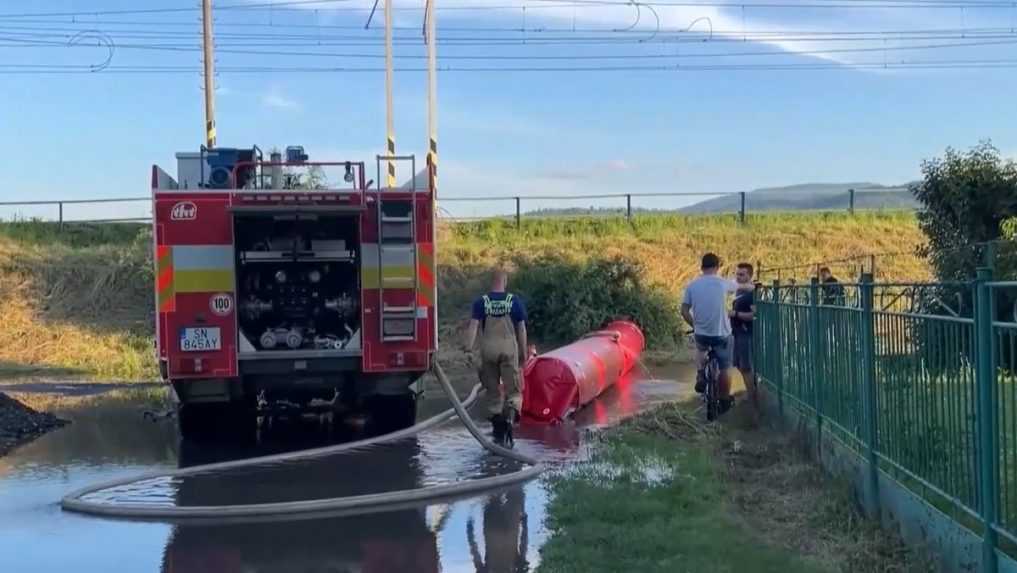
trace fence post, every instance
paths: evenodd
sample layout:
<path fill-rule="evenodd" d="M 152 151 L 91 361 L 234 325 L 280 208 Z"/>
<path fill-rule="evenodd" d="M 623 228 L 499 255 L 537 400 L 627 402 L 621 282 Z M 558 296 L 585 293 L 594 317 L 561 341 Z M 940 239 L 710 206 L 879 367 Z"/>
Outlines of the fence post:
<path fill-rule="evenodd" d="M 515 198 L 515 219 L 517 231 L 521 229 L 521 197 L 516 196 Z"/>
<path fill-rule="evenodd" d="M 811 341 L 810 347 L 810 368 L 812 373 L 813 397 L 813 406 L 816 418 L 816 445 L 817 461 L 822 462 L 822 436 L 823 416 L 822 412 L 823 404 L 821 385 L 823 381 L 820 372 L 820 359 L 823 349 L 821 334 L 819 297 L 820 293 L 818 277 L 812 277 L 810 284 L 810 337 Z"/>
<path fill-rule="evenodd" d="M 784 367 L 783 342 L 781 324 L 781 311 L 780 282 L 778 278 L 773 281 L 774 305 L 775 314 L 774 327 L 775 331 L 774 336 L 775 348 L 772 354 L 778 364 L 775 370 L 775 384 L 777 388 L 778 410 L 778 419 L 782 425 L 784 421 L 784 393 L 783 380 L 784 376 L 783 371 Z"/>
<path fill-rule="evenodd" d="M 849 214 L 854 215 L 855 211 L 855 189 L 848 189 L 849 195 Z"/>
<path fill-rule="evenodd" d="M 742 225 L 746 222 L 746 192 L 741 190 L 740 195 L 740 203 L 739 220 Z"/>
<path fill-rule="evenodd" d="M 875 352 L 873 275 L 869 273 L 862 273 L 860 281 L 861 315 L 860 327 L 861 357 L 862 395 L 863 432 L 865 445 L 866 465 L 866 473 L 864 489 L 867 509 L 871 517 L 879 518 L 878 462 L 877 453 L 878 449 L 877 408 L 877 398 L 875 374 Z"/>
<path fill-rule="evenodd" d="M 996 246 L 997 245 L 995 241 L 990 241 L 986 243 L 983 253 L 983 266 L 988 268 L 990 272 L 995 269 L 996 253 L 997 253 Z"/>
<path fill-rule="evenodd" d="M 632 221 L 632 198 L 631 194 L 626 194 L 626 216 L 627 220 Z"/>
<path fill-rule="evenodd" d="M 63 209 L 63 201 L 58 202 L 58 229 L 61 230 L 63 229 L 64 220 Z"/>
<path fill-rule="evenodd" d="M 994 527 L 997 520 L 997 496 L 999 487 L 997 469 L 998 452 L 995 435 L 997 414 L 994 397 L 996 381 L 993 357 L 992 310 L 992 290 L 987 283 L 992 279 L 992 270 L 987 267 L 978 267 L 975 285 L 975 371 L 977 394 L 978 459 L 980 512 L 983 525 L 982 571 L 997 572 L 996 540 L 997 536 Z"/>

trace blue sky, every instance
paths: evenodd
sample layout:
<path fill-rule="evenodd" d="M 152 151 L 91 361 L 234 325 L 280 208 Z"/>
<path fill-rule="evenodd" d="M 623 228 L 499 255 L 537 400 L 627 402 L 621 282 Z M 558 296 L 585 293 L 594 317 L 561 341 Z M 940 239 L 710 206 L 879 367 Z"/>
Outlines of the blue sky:
<path fill-rule="evenodd" d="M 645 70 L 564 72 L 442 72 L 438 78 L 442 195 L 462 197 L 682 191 L 723 192 L 807 182 L 868 181 L 893 185 L 917 178 L 921 160 L 989 138 L 1007 155 L 1017 155 L 1013 97 L 1017 81 L 1015 69 L 878 69 L 867 64 L 932 61 L 980 61 L 1015 58 L 1014 8 L 939 7 L 923 6 L 888 7 L 885 0 L 860 6 L 808 8 L 796 4 L 831 4 L 831 0 L 786 0 L 793 8 L 746 6 L 611 6 L 507 0 L 439 0 L 438 7 L 485 7 L 439 11 L 439 64 L 448 68 L 513 66 L 794 65 L 815 65 L 824 69 Z M 196 150 L 202 142 L 203 114 L 196 0 L 52 0 L 33 2 L 0 0 L 0 71 L 4 80 L 0 89 L 0 154 L 9 165 L 0 172 L 0 200 L 147 196 L 150 164 L 157 163 L 173 171 L 175 151 Z M 370 160 L 384 143 L 383 74 L 376 72 L 234 73 L 235 67 L 379 67 L 382 60 L 348 55 L 380 56 L 380 11 L 369 31 L 352 29 L 366 22 L 367 0 L 263 8 L 236 9 L 244 0 L 217 0 L 218 123 L 220 145 L 304 146 L 314 160 Z M 395 115 L 398 152 L 423 154 L 426 135 L 425 75 L 407 70 L 395 75 Z M 397 56 L 422 56 L 420 3 L 396 0 Z M 95 65 L 108 55 L 107 47 L 74 45 L 106 42 L 109 37 L 118 47 L 107 71 L 87 74 L 39 74 L 40 69 L 11 66 Z M 24 17 L 24 13 L 87 12 L 177 7 L 182 12 Z M 866 40 L 830 41 L 837 33 L 934 30 L 926 39 L 900 40 L 901 34 L 866 34 Z M 462 60 L 466 57 L 627 56 L 617 60 Z M 156 74 L 112 73 L 122 66 L 175 66 L 182 70 Z M 143 207 L 107 206 L 100 211 L 111 216 L 134 215 Z M 448 203 L 445 207 L 460 215 L 487 212 L 475 205 Z M 993 45 L 900 50 L 904 46 L 981 43 Z M 867 51 L 796 55 L 800 51 L 859 49 Z M 495 39 L 531 42 L 523 46 L 491 46 Z M 589 37 L 628 41 L 602 44 L 580 43 Z M 396 66 L 420 67 L 423 60 L 399 59 Z M 143 49 L 138 46 L 173 46 L 173 51 Z M 93 216 L 94 211 L 77 207 L 76 214 Z M 765 56 L 716 55 L 772 52 Z M 21 207 L 22 215 L 47 214 Z M 265 54 L 232 53 L 255 48 Z M 327 57 L 287 52 L 329 53 Z"/>

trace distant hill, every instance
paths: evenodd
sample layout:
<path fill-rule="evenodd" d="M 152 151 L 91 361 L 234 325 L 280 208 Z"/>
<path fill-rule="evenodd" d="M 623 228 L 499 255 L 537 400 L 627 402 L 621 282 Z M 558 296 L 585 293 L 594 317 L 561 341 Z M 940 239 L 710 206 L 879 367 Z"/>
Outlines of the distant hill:
<path fill-rule="evenodd" d="M 748 212 L 784 210 L 846 210 L 849 205 L 849 189 L 856 189 L 855 200 L 855 209 L 915 209 L 920 205 L 907 190 L 907 185 L 890 187 L 870 183 L 860 183 L 802 184 L 783 187 L 757 189 L 746 193 L 746 208 Z M 737 195 L 727 195 L 706 200 L 681 209 L 685 213 L 715 213 L 739 211 L 741 198 Z"/>

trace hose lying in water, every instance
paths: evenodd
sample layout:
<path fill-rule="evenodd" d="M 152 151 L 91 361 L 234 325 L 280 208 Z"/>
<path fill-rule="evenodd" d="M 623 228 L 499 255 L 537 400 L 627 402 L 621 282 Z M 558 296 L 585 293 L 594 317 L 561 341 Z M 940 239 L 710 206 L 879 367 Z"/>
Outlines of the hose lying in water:
<path fill-rule="evenodd" d="M 162 470 L 131 477 L 107 481 L 72 492 L 61 500 L 63 510 L 96 515 L 134 519 L 169 520 L 193 518 L 226 519 L 244 517 L 290 516 L 295 514 L 335 512 L 368 513 L 387 510 L 395 506 L 409 503 L 456 497 L 504 487 L 531 480 L 545 468 L 532 457 L 494 444 L 484 436 L 466 411 L 476 400 L 481 386 L 475 386 L 464 403 L 460 401 L 441 366 L 436 361 L 433 370 L 453 407 L 417 425 L 392 433 L 346 444 L 172 470 Z M 185 476 L 276 462 L 327 456 L 376 444 L 396 441 L 417 434 L 454 417 L 458 416 L 474 438 L 485 448 L 498 455 L 528 464 L 528 468 L 501 475 L 415 489 L 333 498 L 298 501 L 219 506 L 158 506 L 142 503 L 90 501 L 82 498 L 100 491 L 137 482 Z"/>

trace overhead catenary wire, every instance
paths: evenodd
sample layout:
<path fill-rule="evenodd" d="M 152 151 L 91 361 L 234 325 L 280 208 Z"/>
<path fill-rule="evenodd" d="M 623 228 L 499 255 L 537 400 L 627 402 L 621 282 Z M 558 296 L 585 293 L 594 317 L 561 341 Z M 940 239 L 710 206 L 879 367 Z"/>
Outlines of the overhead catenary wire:
<path fill-rule="evenodd" d="M 943 39 L 971 40 L 1010 37 L 1017 35 L 1017 28 L 961 28 L 963 29 L 818 32 L 800 31 L 769 32 L 763 31 L 728 32 L 718 31 L 711 34 L 681 30 L 657 30 L 652 40 L 645 37 L 649 30 L 639 31 L 640 37 L 632 37 L 631 31 L 607 31 L 591 37 L 568 33 L 557 36 L 542 34 L 540 38 L 516 38 L 509 36 L 450 36 L 447 42 L 451 45 L 471 45 L 489 43 L 493 45 L 537 45 L 550 42 L 570 44 L 604 43 L 608 44 L 625 43 L 640 44 L 684 42 L 696 43 L 721 42 L 785 42 L 912 41 Z M 243 34 L 223 32 L 216 46 L 231 47 L 250 45 L 292 47 L 331 46 L 344 41 L 356 41 L 366 44 L 381 43 L 381 36 L 374 34 Z M 7 42 L 33 44 L 37 40 L 50 39 L 54 41 L 91 29 L 86 27 L 70 28 L 10 26 L 0 23 L 2 39 Z M 180 43 L 184 40 L 199 40 L 199 32 L 177 33 L 109 31 L 105 33 L 127 45 L 123 40 L 178 40 L 178 43 L 133 43 L 136 47 L 195 48 L 192 42 Z M 394 40 L 414 45 L 422 45 L 421 39 L 415 35 L 398 37 Z M 243 44 L 241 40 L 259 40 L 254 44 Z"/>
<path fill-rule="evenodd" d="M 924 9 L 990 8 L 1009 9 L 1013 7 L 1012 0 L 804 0 L 800 1 L 748 0 L 692 0 L 680 1 L 649 0 L 638 2 L 644 6 L 665 7 L 754 7 L 799 9 L 804 8 L 868 9 L 875 8 Z M 280 0 L 275 2 L 245 3 L 226 4 L 216 8 L 221 12 L 244 12 L 251 13 L 273 11 L 300 13 L 307 12 L 306 7 L 320 6 L 331 12 L 370 12 L 369 4 L 356 7 L 341 5 L 351 3 L 355 0 Z M 525 0 L 524 2 L 493 5 L 489 4 L 457 4 L 435 7 L 439 11 L 492 11 L 528 9 L 540 9 L 543 4 L 550 8 L 632 7 L 631 0 Z M 66 18 L 132 15 L 153 15 L 179 13 L 196 13 L 200 7 L 172 7 L 41 12 L 0 13 L 0 19 L 45 18 Z M 402 6 L 397 11 L 423 12 L 424 6 Z"/>
<path fill-rule="evenodd" d="M 445 73 L 598 73 L 672 72 L 767 71 L 804 71 L 868 69 L 905 70 L 921 70 L 1008 69 L 1017 67 L 1017 59 L 987 59 L 983 60 L 942 60 L 848 63 L 829 62 L 784 64 L 697 64 L 586 66 L 473 66 L 469 67 L 451 66 L 439 66 L 439 71 Z M 174 66 L 110 66 L 100 71 L 54 68 L 24 69 L 5 69 L 0 66 L 0 75 L 15 75 L 36 74 L 40 75 L 167 74 L 173 73 L 190 74 L 200 72 L 200 67 Z M 383 73 L 384 67 L 220 67 L 217 73 L 230 74 L 256 74 Z M 426 72 L 426 67 L 396 67 L 395 72 Z"/>
<path fill-rule="evenodd" d="M 934 35 L 893 38 L 895 43 L 888 45 L 884 42 L 890 38 L 848 37 L 825 37 L 763 36 L 751 39 L 755 43 L 773 43 L 790 44 L 799 43 L 862 44 L 862 47 L 798 50 L 785 47 L 772 55 L 807 55 L 811 53 L 891 52 L 902 50 L 935 49 L 1006 45 L 1017 36 L 1016 30 L 1011 32 L 987 34 L 979 33 L 962 33 L 954 35 Z M 564 38 L 559 41 L 496 39 L 485 40 L 477 38 L 465 41 L 453 38 L 445 42 L 446 48 L 454 51 L 442 59 L 484 59 L 482 54 L 457 55 L 454 50 L 460 47 L 484 45 L 494 48 L 536 48 L 541 45 L 614 46 L 666 46 L 672 43 L 716 44 L 731 43 L 743 44 L 748 40 L 719 37 L 711 38 L 661 38 L 646 42 L 630 38 L 612 39 L 596 39 Z M 353 39 L 349 41 L 285 42 L 218 42 L 219 53 L 241 55 L 370 58 L 374 55 L 323 51 L 329 48 L 344 47 L 370 47 L 379 45 L 372 39 Z M 102 42 L 79 42 L 70 47 L 64 38 L 70 38 L 72 34 L 28 33 L 6 30 L 0 25 L 0 47 L 88 49 L 107 46 Z M 118 49 L 137 51 L 172 52 L 195 52 L 201 49 L 195 44 L 126 41 L 123 36 L 112 36 Z M 417 39 L 394 42 L 403 47 L 420 45 Z M 917 45 L 913 43 L 938 41 L 954 40 L 953 44 L 946 43 Z M 424 57 L 396 53 L 398 59 L 411 59 Z M 881 40 L 878 45 L 864 46 L 866 42 L 873 43 L 873 40 Z M 317 48 L 313 50 L 296 51 L 292 48 Z M 765 53 L 761 51 L 751 52 L 742 51 L 738 54 Z M 643 58 L 666 57 L 647 54 Z M 688 52 L 690 57 L 702 54 Z M 613 58 L 616 54 L 602 55 Z"/>
<path fill-rule="evenodd" d="M 538 26 L 500 29 L 462 26 L 459 32 L 445 36 L 442 60 L 453 63 L 438 67 L 444 73 L 638 72 L 863 69 L 983 69 L 1012 67 L 1013 62 L 992 56 L 1017 42 L 1017 29 L 1000 26 L 925 28 L 910 30 L 716 30 L 691 30 L 692 26 L 681 28 L 641 28 L 638 8 L 684 3 L 653 1 L 633 3 L 616 0 L 528 0 L 515 7 L 572 5 L 582 9 L 637 7 L 632 25 L 576 32 Z M 336 25 L 331 32 L 317 24 L 288 25 L 270 21 L 265 32 L 230 29 L 217 33 L 217 53 L 222 57 L 221 74 L 251 74 L 370 73 L 378 70 L 368 65 L 313 66 L 275 66 L 265 58 L 320 58 L 369 61 L 384 58 L 383 54 L 342 48 L 380 46 L 383 39 L 377 31 L 348 30 Z M 46 18 L 0 18 L 0 48 L 60 48 L 86 51 L 109 46 L 98 41 L 66 41 L 94 24 L 86 20 L 44 24 Z M 128 26 L 106 32 L 121 52 L 198 53 L 199 31 L 148 27 L 134 21 Z M 0 74 L 45 74 L 106 73 L 120 74 L 191 73 L 192 66 L 172 66 L 172 59 L 163 58 L 159 65 L 127 61 L 113 65 L 19 61 L 0 62 Z M 235 15 L 239 9 L 297 7 L 294 12 L 311 14 L 306 5 L 327 5 L 328 9 L 352 8 L 353 0 L 304 0 L 221 5 L 220 9 Z M 780 43 L 780 49 L 752 49 L 661 52 L 647 47 L 687 43 L 748 43 Z M 962 60 L 891 60 L 886 54 L 907 52 L 977 50 L 980 56 Z M 410 36 L 396 35 L 392 42 L 398 49 L 392 58 L 402 62 L 425 61 L 428 56 L 410 51 L 423 43 L 414 25 Z M 884 55 L 881 61 L 839 61 L 831 56 L 868 53 Z M 552 45 L 583 47 L 584 53 L 541 52 Z M 161 14 L 170 7 L 133 11 L 111 11 L 117 13 Z M 905 0 L 912 3 L 947 4 L 952 0 Z M 824 58 L 817 62 L 786 62 L 793 57 Z M 405 64 L 396 71 L 421 72 L 423 68 Z M 658 62 L 650 65 L 616 65 L 611 62 L 641 62 Z M 258 64 L 247 65 L 243 56 L 258 57 Z M 593 53 L 587 50 L 596 45 L 613 48 Z M 68 18 L 69 12 L 45 14 L 54 18 Z M 718 59 L 733 60 L 720 65 L 706 62 Z M 855 4 L 874 3 L 870 0 L 845 0 Z M 830 44 L 829 48 L 810 45 L 821 42 Z M 102 11 L 82 14 L 112 15 Z M 462 65 L 457 62 L 475 62 L 480 65 Z M 830 5 L 835 0 L 816 0 Z M 967 6 L 986 2 L 964 2 Z M 591 65 L 566 65 L 573 62 Z"/>
<path fill-rule="evenodd" d="M 543 55 L 512 55 L 490 54 L 457 55 L 453 54 L 443 56 L 443 60 L 496 61 L 584 61 L 611 60 L 658 60 L 740 57 L 787 57 L 879 52 L 890 52 L 922 50 L 953 49 L 967 47 L 980 47 L 1013 45 L 1017 44 L 1017 34 L 1012 39 L 1004 40 L 961 42 L 880 47 L 863 47 L 807 50 L 765 50 L 730 52 L 689 53 L 613 54 L 565 54 Z M 343 52 L 277 51 L 245 49 L 219 49 L 218 53 L 286 57 L 294 56 L 359 59 L 385 59 L 385 54 Z M 407 54 L 394 54 L 393 59 L 412 60 L 427 60 L 427 55 Z M 159 51 L 165 48 L 119 44 L 117 49 L 149 49 Z M 30 67 L 37 64 L 0 64 L 0 68 L 13 66 Z"/>
<path fill-rule="evenodd" d="M 86 10 L 53 12 L 30 12 L 14 13 L 0 12 L 0 19 L 11 18 L 54 17 L 79 17 L 109 15 L 129 15 L 183 13 L 197 13 L 201 10 L 200 6 L 186 7 L 171 7 L 120 9 Z M 291 8 L 302 6 L 323 5 L 346 3 L 354 0 L 275 0 L 277 1 L 261 2 L 236 3 L 217 6 L 216 11 L 242 10 L 246 11 L 273 10 Z"/>

